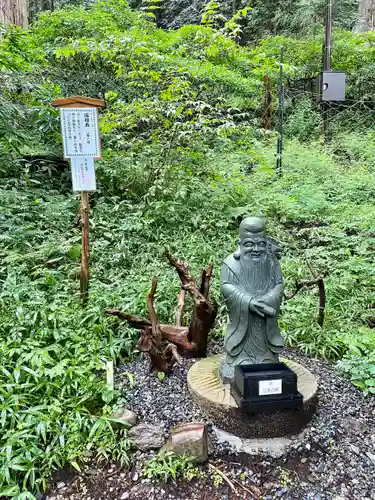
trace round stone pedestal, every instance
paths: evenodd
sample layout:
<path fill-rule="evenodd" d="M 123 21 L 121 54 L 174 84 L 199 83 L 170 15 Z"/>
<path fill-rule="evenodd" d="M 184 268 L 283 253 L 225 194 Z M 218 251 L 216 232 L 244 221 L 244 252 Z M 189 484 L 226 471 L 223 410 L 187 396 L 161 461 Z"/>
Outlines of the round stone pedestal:
<path fill-rule="evenodd" d="M 224 354 L 207 357 L 200 360 L 191 367 L 188 373 L 188 386 L 194 398 L 198 403 L 203 411 L 217 427 L 243 438 L 258 437 L 268 438 L 299 434 L 311 419 L 316 410 L 317 394 L 317 382 L 315 377 L 311 372 L 301 365 L 284 357 L 279 360 L 290 367 L 297 374 L 298 384 L 298 390 L 303 396 L 303 409 L 298 411 L 288 409 L 252 414 L 248 414 L 239 408 L 230 393 L 230 386 L 222 383 L 219 373 L 219 367 Z"/>

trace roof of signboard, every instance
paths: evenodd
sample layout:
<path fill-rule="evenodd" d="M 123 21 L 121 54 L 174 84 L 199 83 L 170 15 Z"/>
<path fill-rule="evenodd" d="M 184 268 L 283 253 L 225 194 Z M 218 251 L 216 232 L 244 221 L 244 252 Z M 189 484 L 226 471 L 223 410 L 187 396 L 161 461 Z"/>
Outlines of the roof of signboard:
<path fill-rule="evenodd" d="M 62 98 L 56 99 L 52 101 L 52 105 L 56 107 L 101 107 L 101 108 L 105 106 L 105 101 L 102 99 L 97 99 L 88 97 L 78 96 L 71 96 L 73 97 Z"/>

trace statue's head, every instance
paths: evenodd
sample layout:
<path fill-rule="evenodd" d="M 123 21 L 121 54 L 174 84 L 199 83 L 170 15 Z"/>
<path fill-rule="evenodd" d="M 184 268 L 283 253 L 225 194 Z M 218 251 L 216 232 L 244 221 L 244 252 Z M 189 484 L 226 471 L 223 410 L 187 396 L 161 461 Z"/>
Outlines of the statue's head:
<path fill-rule="evenodd" d="M 262 261 L 266 258 L 267 252 L 267 239 L 265 229 L 265 222 L 263 218 L 257 217 L 247 217 L 240 223 L 240 259 L 250 259 L 253 261 Z"/>

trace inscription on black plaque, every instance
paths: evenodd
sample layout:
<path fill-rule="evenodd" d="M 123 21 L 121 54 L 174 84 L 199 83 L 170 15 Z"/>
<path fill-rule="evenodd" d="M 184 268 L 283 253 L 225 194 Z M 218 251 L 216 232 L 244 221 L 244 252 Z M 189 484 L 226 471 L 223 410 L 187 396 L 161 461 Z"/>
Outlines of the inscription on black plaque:
<path fill-rule="evenodd" d="M 235 367 L 235 377 L 231 387 L 231 393 L 238 406 L 245 411 L 250 412 L 258 412 L 269 411 L 279 409 L 292 409 L 301 410 L 303 402 L 303 396 L 298 392 L 297 385 L 297 374 L 284 363 L 271 363 L 269 364 L 262 364 L 240 365 Z"/>

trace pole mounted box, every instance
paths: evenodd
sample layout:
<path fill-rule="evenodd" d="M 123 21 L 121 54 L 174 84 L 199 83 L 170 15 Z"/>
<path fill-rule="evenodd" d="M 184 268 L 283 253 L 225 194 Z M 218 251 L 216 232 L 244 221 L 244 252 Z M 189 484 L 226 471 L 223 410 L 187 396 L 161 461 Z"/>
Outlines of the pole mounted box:
<path fill-rule="evenodd" d="M 325 71 L 317 77 L 317 101 L 320 102 L 345 101 L 346 74 L 343 72 L 339 72 Z"/>

